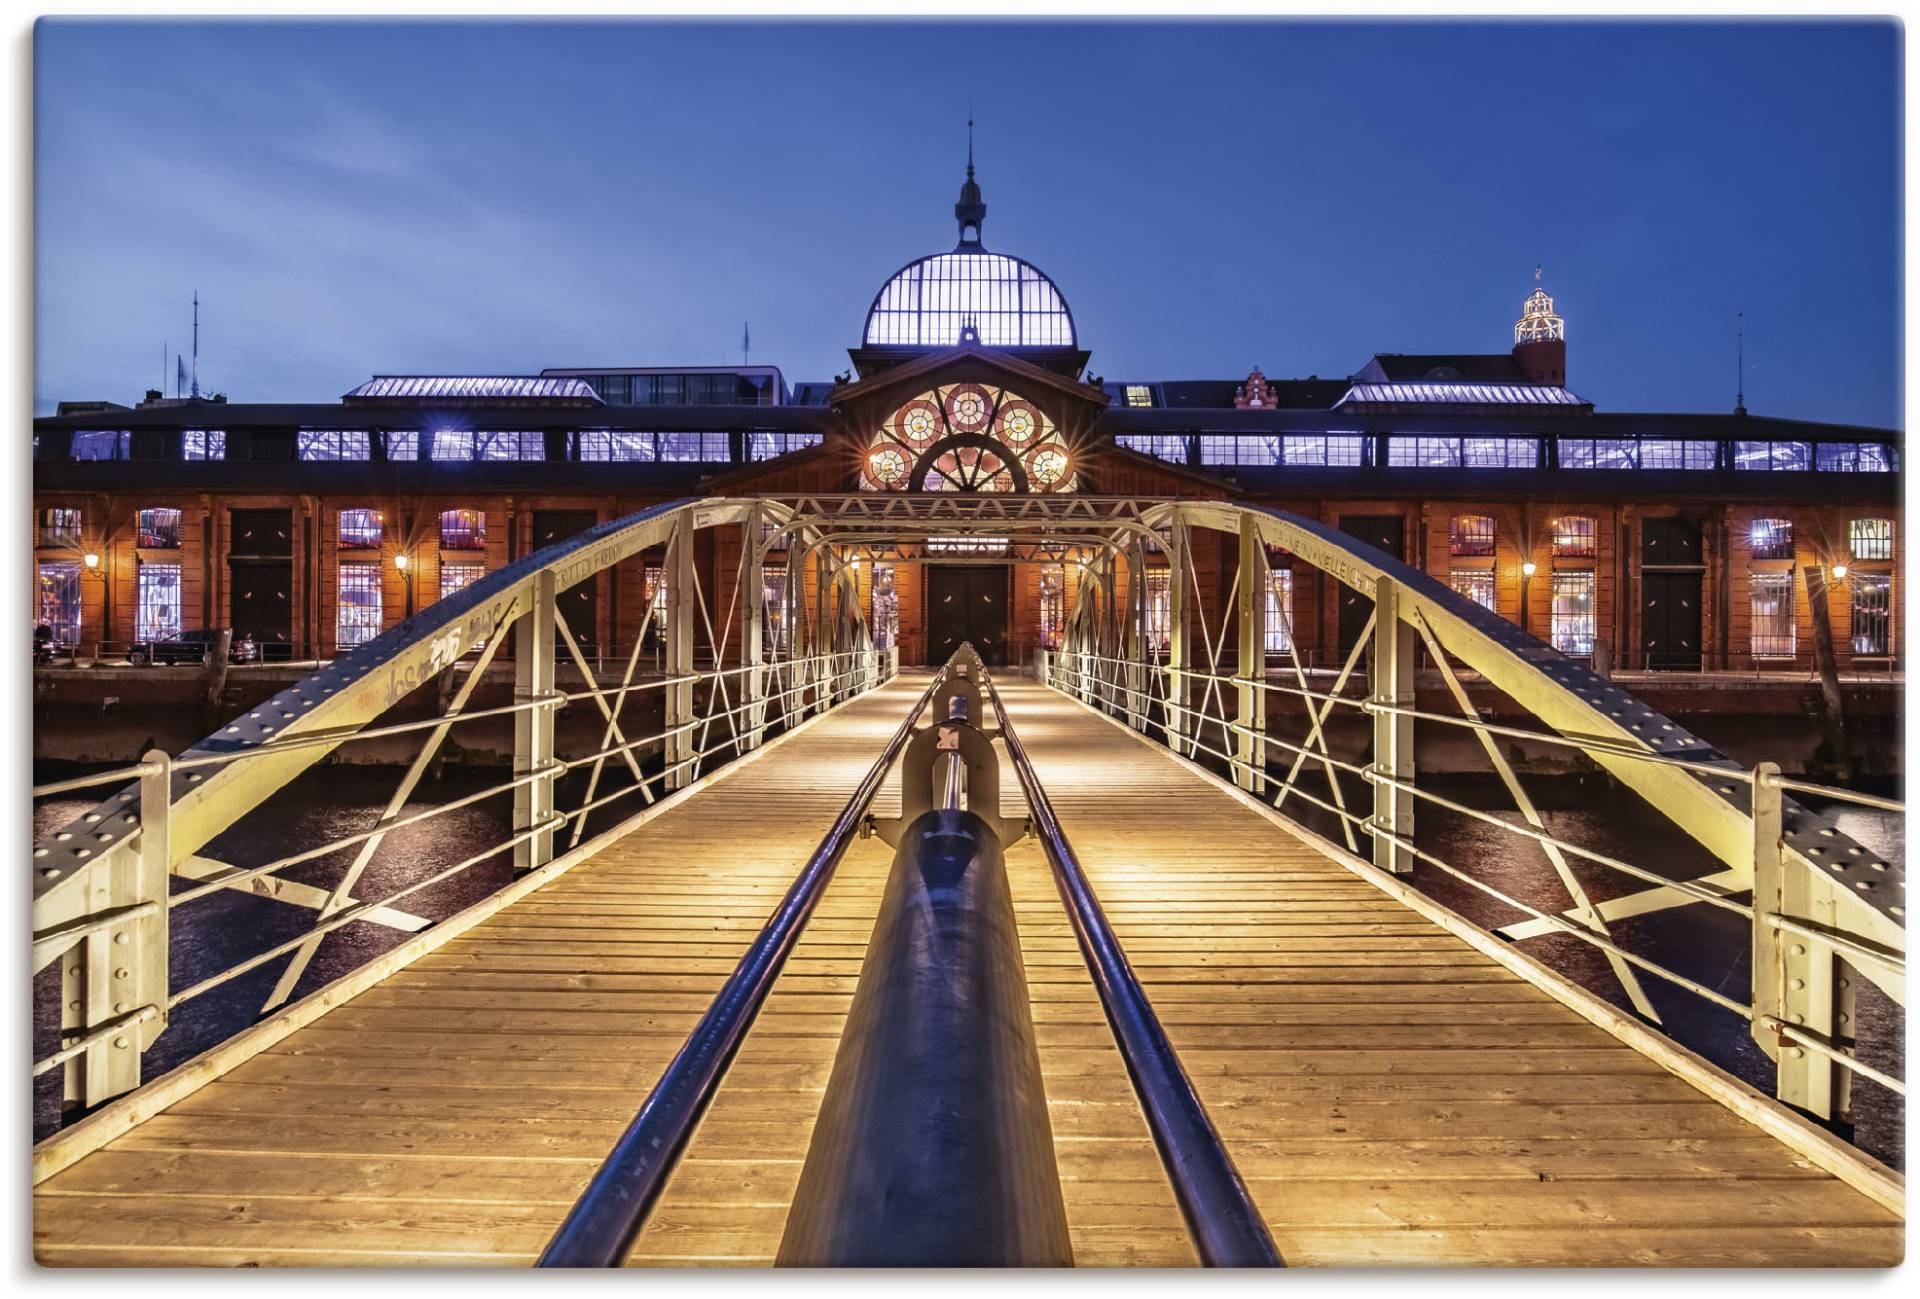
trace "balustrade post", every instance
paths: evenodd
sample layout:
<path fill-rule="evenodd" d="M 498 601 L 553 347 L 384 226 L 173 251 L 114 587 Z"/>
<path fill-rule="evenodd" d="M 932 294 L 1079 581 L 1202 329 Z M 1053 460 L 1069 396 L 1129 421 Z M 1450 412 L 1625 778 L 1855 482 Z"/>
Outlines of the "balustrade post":
<path fill-rule="evenodd" d="M 1195 751 L 1186 739 L 1195 730 L 1189 708 L 1189 683 L 1187 673 L 1191 649 L 1188 631 L 1188 557 L 1189 537 L 1186 523 L 1177 516 L 1172 525 L 1169 549 L 1169 623 L 1166 714 L 1167 742 L 1176 754 L 1191 757 Z"/>
<path fill-rule="evenodd" d="M 1105 551 L 1100 562 L 1099 573 L 1099 590 L 1102 607 L 1099 676 L 1102 686 L 1099 706 L 1103 712 L 1112 716 L 1118 709 L 1115 693 L 1121 677 L 1115 662 L 1121 654 L 1121 622 L 1117 597 L 1117 561 L 1112 551 Z"/>
<path fill-rule="evenodd" d="M 1752 1008 L 1751 1036 L 1776 1063 L 1776 1098 L 1821 1118 L 1831 1118 L 1848 1100 L 1847 1072 L 1826 1056 L 1784 1038 L 1778 1026 L 1782 1023 L 1837 1045 L 1836 1013 L 1842 1000 L 1850 1005 L 1845 1030 L 1851 1036 L 1852 978 L 1842 978 L 1834 948 L 1807 936 L 1776 929 L 1767 918 L 1778 915 L 1818 927 L 1834 926 L 1839 920 L 1827 881 L 1815 879 L 1788 856 L 1782 836 L 1784 791 L 1774 782 L 1781 773 L 1776 763 L 1762 762 L 1754 768 L 1752 803 L 1753 853 Z"/>
<path fill-rule="evenodd" d="M 676 520 L 668 542 L 663 579 L 667 584 L 666 624 L 662 631 L 665 650 L 664 671 L 669 678 L 691 678 L 695 671 L 695 624 L 694 521 L 691 512 L 684 512 Z M 695 682 L 681 679 L 666 687 L 664 721 L 668 731 L 662 751 L 667 765 L 665 787 L 671 790 L 687 786 L 693 778 L 692 755 L 697 739 L 691 724 L 695 719 Z"/>
<path fill-rule="evenodd" d="M 1243 515 L 1240 522 L 1236 676 L 1236 723 L 1241 729 L 1235 731 L 1232 751 L 1237 759 L 1233 769 L 1235 784 L 1243 790 L 1260 791 L 1266 759 L 1265 722 L 1266 716 L 1265 663 L 1267 566 L 1265 552 L 1253 516 Z"/>
<path fill-rule="evenodd" d="M 1146 578 L 1144 549 L 1136 536 L 1127 550 L 1129 576 L 1125 639 L 1127 720 L 1132 729 L 1144 733 L 1148 723 L 1147 691 L 1148 677 L 1148 647 L 1145 632 L 1145 600 Z"/>
<path fill-rule="evenodd" d="M 1373 830 L 1372 864 L 1399 875 L 1412 872 L 1413 856 L 1408 847 L 1414 836 L 1414 794 L 1386 783 L 1388 779 L 1410 786 L 1416 781 L 1413 719 L 1402 712 L 1374 711 L 1371 773 L 1380 778 L 1373 781 L 1373 811 L 1367 825 Z M 1375 620 L 1370 668 L 1371 688 L 1369 702 L 1377 707 L 1411 709 L 1415 706 L 1414 662 L 1417 630 L 1399 616 L 1400 591 L 1393 579 L 1383 576 L 1376 583 Z"/>
<path fill-rule="evenodd" d="M 517 835 L 550 821 L 555 813 L 555 778 L 549 769 L 555 764 L 555 704 L 546 702 L 514 713 L 515 737 L 514 766 L 516 778 L 535 771 L 547 773 L 515 786 L 513 793 L 513 827 Z M 514 625 L 515 703 L 523 705 L 535 700 L 546 700 L 556 692 L 556 576 L 550 569 L 534 579 L 531 608 Z M 513 853 L 515 871 L 524 872 L 546 864 L 553 857 L 553 831 L 549 827 L 516 842 Z"/>
<path fill-rule="evenodd" d="M 740 702 L 743 710 L 735 724 L 735 733 L 742 737 L 737 749 L 743 753 L 760 747 L 763 742 L 766 722 L 766 680 L 763 636 L 765 611 L 764 554 L 760 548 L 765 506 L 757 503 L 750 506 L 742 526 L 743 563 L 741 567 L 741 581 L 745 584 L 737 603 L 740 610 L 739 636 L 741 649 Z"/>

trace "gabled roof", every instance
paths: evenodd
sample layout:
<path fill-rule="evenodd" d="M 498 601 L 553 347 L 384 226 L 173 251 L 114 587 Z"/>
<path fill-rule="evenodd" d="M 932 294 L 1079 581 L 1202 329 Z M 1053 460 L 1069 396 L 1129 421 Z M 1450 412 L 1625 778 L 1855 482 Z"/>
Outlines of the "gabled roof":
<path fill-rule="evenodd" d="M 1044 388 L 1090 405 L 1104 407 L 1112 401 L 1110 396 L 1102 387 L 1083 383 L 1004 351 L 970 343 L 918 357 L 835 389 L 832 395 L 833 404 L 838 405 L 873 394 L 927 379 L 963 359 L 974 361 L 988 368 L 1001 371 L 1028 387 L 1030 396 L 1032 387 Z"/>
<path fill-rule="evenodd" d="M 346 401 L 480 400 L 515 400 L 601 403 L 598 395 L 584 379 L 534 376 L 377 375 L 342 397 Z"/>
<path fill-rule="evenodd" d="M 1548 385 L 1446 381 L 1381 383 L 1356 381 L 1335 408 L 1395 406 L 1559 406 L 1591 409 L 1589 404 L 1566 388 Z"/>
<path fill-rule="evenodd" d="M 1425 381 L 1524 384 L 1531 381 L 1510 353 L 1480 354 L 1443 354 L 1425 355 L 1388 353 L 1375 355 L 1352 378 L 1352 383 L 1393 383 Z"/>

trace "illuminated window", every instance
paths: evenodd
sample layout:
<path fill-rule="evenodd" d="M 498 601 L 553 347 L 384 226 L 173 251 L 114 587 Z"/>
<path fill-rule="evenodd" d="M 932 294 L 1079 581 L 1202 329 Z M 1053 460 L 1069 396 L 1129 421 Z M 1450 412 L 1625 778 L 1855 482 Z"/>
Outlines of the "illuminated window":
<path fill-rule="evenodd" d="M 1816 468 L 1822 471 L 1857 472 L 1893 472 L 1897 467 L 1897 457 L 1892 448 L 1884 443 L 1822 443 L 1815 446 Z"/>
<path fill-rule="evenodd" d="M 101 460 L 125 460 L 130 458 L 130 432 L 82 430 L 72 433 L 70 454 L 72 459 L 78 461 Z"/>
<path fill-rule="evenodd" d="M 824 435 L 816 433 L 783 433 L 756 431 L 748 433 L 748 458 L 752 461 L 761 461 L 822 444 Z"/>
<path fill-rule="evenodd" d="M 1293 613 L 1293 572 L 1291 568 L 1274 568 L 1267 573 L 1265 644 L 1265 652 L 1272 654 L 1292 653 L 1294 646 L 1292 633 Z"/>
<path fill-rule="evenodd" d="M 786 630 L 787 624 L 786 596 L 789 577 L 785 571 L 769 569 L 763 572 L 763 607 L 765 619 L 763 652 L 768 656 L 785 655 L 787 648 Z M 654 590 L 649 584 L 648 591 Z"/>
<path fill-rule="evenodd" d="M 1490 557 L 1496 554 L 1495 521 L 1491 516 L 1477 515 L 1453 516 L 1449 523 L 1449 555 L 1459 557 Z"/>
<path fill-rule="evenodd" d="M 1283 453 L 1280 438 L 1271 436 L 1246 435 L 1201 435 L 1200 440 L 1200 459 L 1202 464 L 1219 465 L 1270 466 L 1280 463 Z"/>
<path fill-rule="evenodd" d="M 1792 579 L 1792 573 L 1755 573 L 1750 575 L 1751 653 L 1757 657 L 1794 657 L 1797 648 Z"/>
<path fill-rule="evenodd" d="M 370 459 L 370 434 L 363 430 L 334 430 L 300 429 L 296 435 L 296 445 L 299 459 L 303 461 L 365 461 Z"/>
<path fill-rule="evenodd" d="M 1717 445 L 1708 440 L 1645 439 L 1639 445 L 1639 467 L 1648 470 L 1711 470 L 1717 467 Z"/>
<path fill-rule="evenodd" d="M 70 645 L 78 643 L 81 626 L 81 564 L 76 561 L 50 561 L 40 563 L 37 568 L 36 599 L 36 623 L 50 626 L 55 642 Z"/>
<path fill-rule="evenodd" d="M 1129 407 L 1142 408 L 1149 408 L 1153 406 L 1153 399 L 1151 389 L 1146 385 L 1129 384 L 1125 386 L 1125 393 L 1126 403 Z"/>
<path fill-rule="evenodd" d="M 870 439 L 859 482 L 862 491 L 1067 492 L 1077 489 L 1077 474 L 1067 447 L 1057 439 L 1053 421 L 1031 402 L 1008 390 L 976 383 L 958 383 L 925 392 L 899 406 Z"/>
<path fill-rule="evenodd" d="M 1804 441 L 1736 441 L 1734 448 L 1734 468 L 1741 470 L 1805 471 L 1812 468 L 1812 443 Z"/>
<path fill-rule="evenodd" d="M 1891 574 L 1855 574 L 1850 581 L 1852 596 L 1851 644 L 1854 655 L 1879 657 L 1891 654 Z"/>
<path fill-rule="evenodd" d="M 419 457 L 419 433 L 415 431 L 395 431 L 382 434 L 388 461 L 416 461 Z"/>
<path fill-rule="evenodd" d="M 1280 462 L 1292 466 L 1358 467 L 1364 463 L 1367 438 L 1357 434 L 1331 433 L 1327 434 L 1289 434 L 1280 438 Z"/>
<path fill-rule="evenodd" d="M 731 461 L 730 438 L 726 432 L 664 432 L 659 434 L 659 459 L 664 462 L 712 463 L 725 463 Z"/>
<path fill-rule="evenodd" d="M 141 563 L 138 568 L 135 637 L 142 641 L 165 639 L 177 636 L 182 631 L 181 570 L 180 564 L 159 564 Z"/>
<path fill-rule="evenodd" d="M 182 459 L 190 461 L 224 460 L 226 447 L 226 432 L 216 430 L 189 430 L 182 433 Z"/>
<path fill-rule="evenodd" d="M 1552 520 L 1552 555 L 1557 558 L 1594 558 L 1597 554 L 1597 521 L 1591 516 L 1562 516 Z"/>
<path fill-rule="evenodd" d="M 383 514 L 370 509 L 350 509 L 341 511 L 339 515 L 339 545 L 344 548 L 374 547 L 380 545 L 383 539 Z"/>
<path fill-rule="evenodd" d="M 579 435 L 578 457 L 581 461 L 596 462 L 653 462 L 657 457 L 653 433 L 607 430 L 584 430 Z"/>
<path fill-rule="evenodd" d="M 1851 555 L 1857 560 L 1889 560 L 1893 558 L 1893 525 L 1890 519 L 1869 518 L 1852 520 L 1849 526 Z"/>
<path fill-rule="evenodd" d="M 1008 256 L 970 250 L 921 258 L 900 271 L 882 288 L 869 313 L 864 338 L 867 346 L 952 347 L 960 344 L 962 329 L 973 329 L 984 347 L 1074 347 L 1074 327 L 1065 302 L 1051 281 L 1030 263 Z"/>
<path fill-rule="evenodd" d="M 339 593 L 336 632 L 336 645 L 343 650 L 362 644 L 378 635 L 382 624 L 382 594 L 380 565 L 361 562 L 339 564 Z"/>
<path fill-rule="evenodd" d="M 1583 656 L 1592 655 L 1595 635 L 1594 602 L 1595 576 L 1589 571 L 1554 572 L 1550 633 L 1552 646 L 1564 654 Z"/>
<path fill-rule="evenodd" d="M 139 511 L 137 517 L 138 546 L 142 548 L 177 548 L 180 544 L 180 529 L 181 513 L 180 509 L 156 508 Z"/>
<path fill-rule="evenodd" d="M 898 643 L 898 600 L 894 567 L 889 564 L 873 564 L 869 596 L 869 632 L 875 649 L 890 649 Z"/>
<path fill-rule="evenodd" d="M 436 461 L 465 461 L 474 459 L 475 435 L 471 430 L 445 429 L 431 432 L 431 458 Z"/>
<path fill-rule="evenodd" d="M 1795 553 L 1792 521 L 1783 519 L 1754 519 L 1750 526 L 1750 541 L 1752 558 L 1765 560 L 1794 559 Z"/>
<path fill-rule="evenodd" d="M 1388 439 L 1388 464 L 1398 467 L 1455 468 L 1535 468 L 1538 462 L 1538 439 L 1500 437 L 1398 436 Z"/>
<path fill-rule="evenodd" d="M 668 616 L 667 601 L 667 587 L 662 566 L 646 566 L 643 575 L 643 593 L 652 627 L 657 634 L 664 635 Z"/>
<path fill-rule="evenodd" d="M 1048 649 L 1059 649 L 1062 640 L 1065 617 L 1065 565 L 1051 564 L 1041 566 L 1039 576 L 1039 635 L 1041 647 Z"/>
<path fill-rule="evenodd" d="M 1171 601 L 1170 573 L 1164 569 L 1148 570 L 1145 580 L 1145 633 L 1148 649 L 1152 652 L 1166 652 L 1170 647 Z"/>
<path fill-rule="evenodd" d="M 487 574 L 484 564 L 468 563 L 441 563 L 439 571 L 439 598 L 444 599 L 465 589 L 482 579 Z"/>
<path fill-rule="evenodd" d="M 1188 460 L 1188 438 L 1183 435 L 1162 435 L 1122 434 L 1115 437 L 1115 445 L 1172 462 L 1185 464 Z"/>
<path fill-rule="evenodd" d="M 439 514 L 439 544 L 442 550 L 480 550 L 485 548 L 487 540 L 485 518 L 482 512 L 471 509 L 452 509 Z"/>
<path fill-rule="evenodd" d="M 1489 610 L 1495 609 L 1495 575 L 1491 569 L 1476 570 L 1459 570 L 1451 573 L 1449 579 L 1452 590 Z"/>
<path fill-rule="evenodd" d="M 473 458 L 484 461 L 543 461 L 545 457 L 545 434 L 537 431 L 486 431 L 473 433 Z"/>
<path fill-rule="evenodd" d="M 37 545 L 45 547 L 55 546 L 78 548 L 81 544 L 82 512 L 77 508 L 56 507 L 44 509 L 40 512 L 37 540 Z"/>

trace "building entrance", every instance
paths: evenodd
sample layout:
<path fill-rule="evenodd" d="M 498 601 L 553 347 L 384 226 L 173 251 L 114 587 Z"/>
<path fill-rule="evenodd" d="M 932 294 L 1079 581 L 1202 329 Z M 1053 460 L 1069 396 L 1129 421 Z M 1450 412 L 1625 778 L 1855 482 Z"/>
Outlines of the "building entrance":
<path fill-rule="evenodd" d="M 987 666 L 1007 666 L 1011 566 L 1007 565 L 934 565 L 927 568 L 926 588 L 927 664 L 943 664 L 963 642 L 970 642 Z"/>

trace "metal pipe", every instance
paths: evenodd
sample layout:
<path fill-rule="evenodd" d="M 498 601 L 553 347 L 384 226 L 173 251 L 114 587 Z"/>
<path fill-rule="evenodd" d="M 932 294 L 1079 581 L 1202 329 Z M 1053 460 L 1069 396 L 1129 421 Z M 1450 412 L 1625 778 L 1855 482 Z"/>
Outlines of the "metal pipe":
<path fill-rule="evenodd" d="M 618 1267 L 641 1230 L 820 897 L 940 680 L 937 675 L 883 749 L 740 962 L 542 1253 L 538 1267 Z"/>
<path fill-rule="evenodd" d="M 1072 1252 L 1012 899 L 998 835 L 980 816 L 964 810 L 924 812 L 902 835 L 776 1258 L 778 1266 L 1069 1267 Z"/>
<path fill-rule="evenodd" d="M 936 764 L 934 805 L 936 809 L 958 811 L 966 809 L 966 765 L 963 757 L 958 752 L 941 755 Z"/>
<path fill-rule="evenodd" d="M 1047 855 L 1055 881 L 1202 1264 L 1209 1266 L 1256 1267 L 1284 1265 L 1263 1219 L 1176 1054 L 1103 911 L 1089 879 L 1065 835 L 990 677 L 983 676 L 998 727 L 1023 789 L 1037 835 Z"/>

